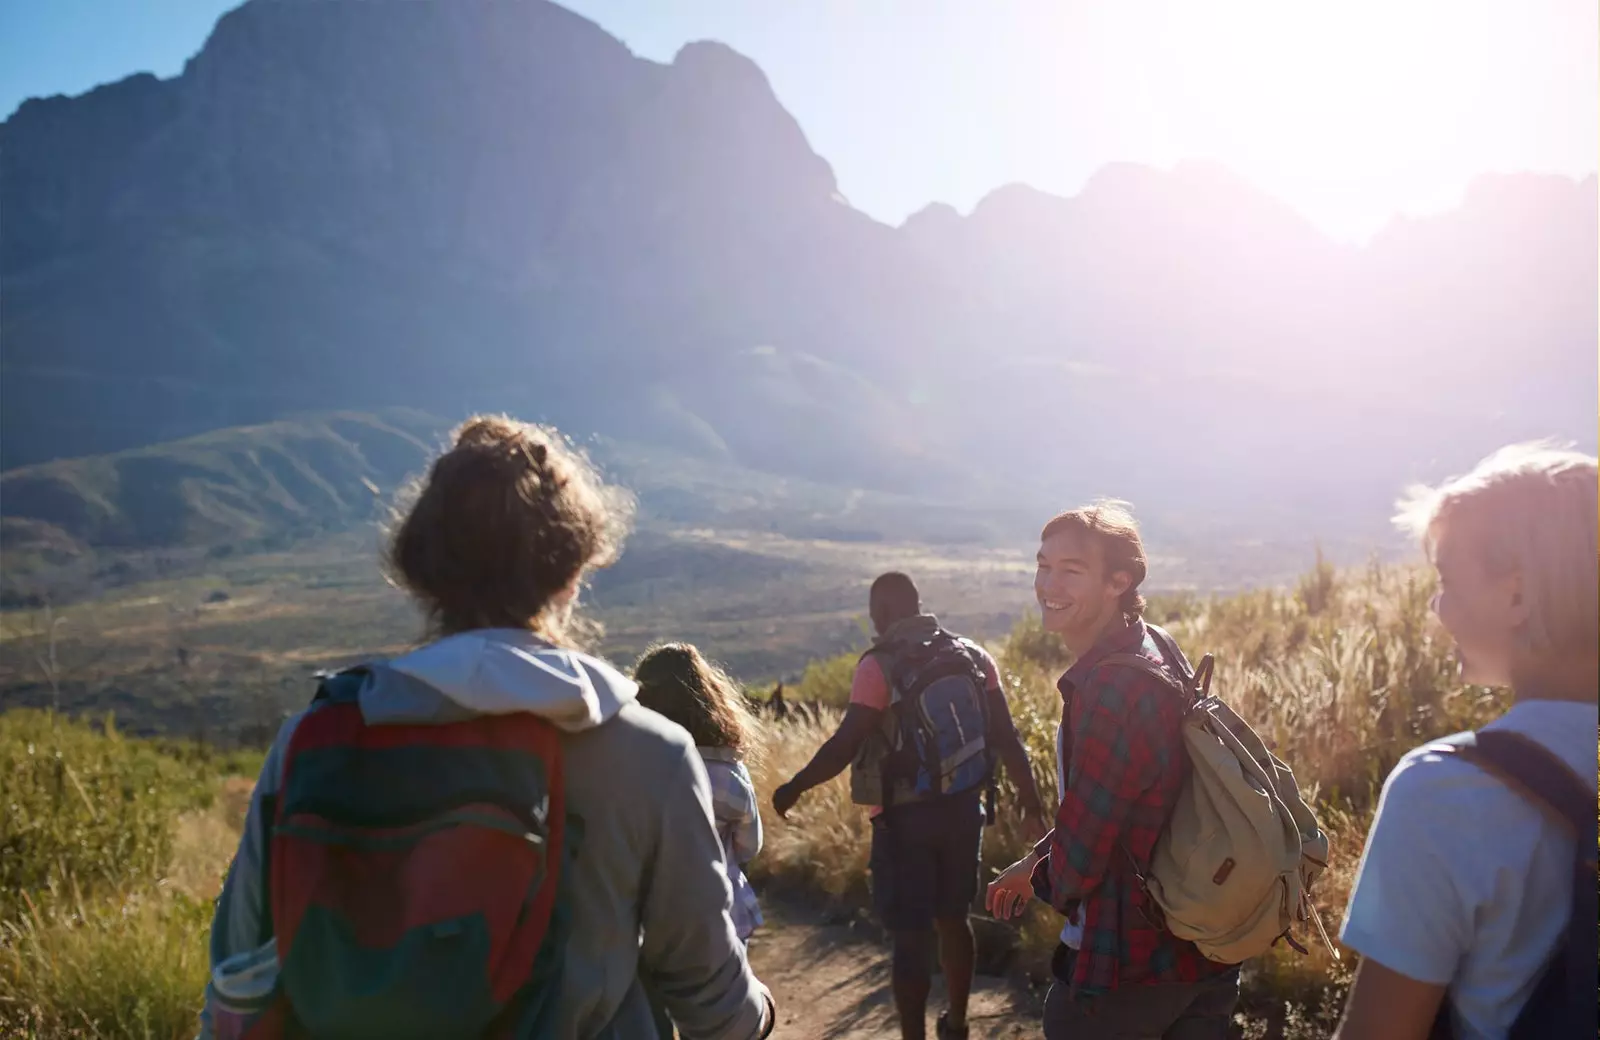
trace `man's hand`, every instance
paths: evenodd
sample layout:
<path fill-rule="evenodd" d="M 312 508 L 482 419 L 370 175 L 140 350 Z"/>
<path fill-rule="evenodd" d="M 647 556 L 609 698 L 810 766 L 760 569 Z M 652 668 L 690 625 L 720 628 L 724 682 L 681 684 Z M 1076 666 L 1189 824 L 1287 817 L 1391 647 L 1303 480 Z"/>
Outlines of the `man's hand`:
<path fill-rule="evenodd" d="M 1006 920 L 1019 916 L 1033 897 L 1031 877 L 1038 858 L 1035 853 L 1031 852 L 1007 868 L 987 886 L 986 907 L 995 918 Z"/>
<path fill-rule="evenodd" d="M 787 814 L 797 803 L 802 793 L 791 781 L 778 787 L 774 792 L 772 799 L 773 807 L 780 817 L 787 819 Z"/>

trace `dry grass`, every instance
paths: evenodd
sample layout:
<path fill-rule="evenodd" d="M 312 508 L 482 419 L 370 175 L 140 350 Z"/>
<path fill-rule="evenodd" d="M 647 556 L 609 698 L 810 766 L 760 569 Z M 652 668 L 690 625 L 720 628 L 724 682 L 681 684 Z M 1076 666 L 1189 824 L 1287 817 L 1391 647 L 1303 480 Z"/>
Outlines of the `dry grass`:
<path fill-rule="evenodd" d="M 161 885 L 136 887 L 124 893 L 88 899 L 68 896 L 47 899 L 20 918 L 0 925 L 0 1034 L 58 1038 L 129 1038 L 169 1040 L 195 1035 L 198 1009 L 208 971 L 206 940 L 211 918 L 211 904 Z"/>
<path fill-rule="evenodd" d="M 786 820 L 767 821 L 759 869 L 837 898 L 861 899 L 864 895 L 871 826 L 865 812 L 851 802 L 847 785 L 841 780 L 812 791 L 792 810 Z M 764 806 L 770 806 L 771 791 L 806 764 L 812 752 L 835 730 L 842 713 L 824 708 L 815 720 L 801 719 L 773 728 L 766 753 L 755 765 L 753 776 Z"/>

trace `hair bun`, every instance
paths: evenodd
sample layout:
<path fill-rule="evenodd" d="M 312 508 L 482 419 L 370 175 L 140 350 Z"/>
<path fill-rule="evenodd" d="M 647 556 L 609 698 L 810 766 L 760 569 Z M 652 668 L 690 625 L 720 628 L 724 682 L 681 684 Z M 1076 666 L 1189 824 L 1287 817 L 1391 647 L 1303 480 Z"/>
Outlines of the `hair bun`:
<path fill-rule="evenodd" d="M 524 434 L 519 424 L 503 416 L 481 416 L 472 419 L 462 425 L 456 435 L 453 447 L 457 448 L 472 447 L 486 447 L 513 444 L 522 439 Z"/>

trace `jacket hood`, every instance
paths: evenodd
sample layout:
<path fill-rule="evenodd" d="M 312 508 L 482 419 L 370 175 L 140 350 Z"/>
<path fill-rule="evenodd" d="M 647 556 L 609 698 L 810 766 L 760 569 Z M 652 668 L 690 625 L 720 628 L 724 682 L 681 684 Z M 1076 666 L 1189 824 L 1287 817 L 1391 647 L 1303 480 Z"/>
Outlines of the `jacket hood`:
<path fill-rule="evenodd" d="M 384 664 L 371 665 L 371 678 L 360 691 L 360 708 L 369 724 L 447 723 L 477 716 L 528 712 L 546 719 L 561 729 L 574 732 L 600 726 L 637 697 L 637 684 L 606 662 L 583 653 L 555 647 L 525 630 L 488 628 L 447 637 Z"/>

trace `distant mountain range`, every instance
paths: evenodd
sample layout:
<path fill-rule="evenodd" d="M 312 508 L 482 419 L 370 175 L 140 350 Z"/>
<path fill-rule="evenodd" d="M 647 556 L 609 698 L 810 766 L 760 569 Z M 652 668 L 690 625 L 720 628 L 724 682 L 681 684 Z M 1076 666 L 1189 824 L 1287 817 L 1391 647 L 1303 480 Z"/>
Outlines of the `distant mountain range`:
<path fill-rule="evenodd" d="M 27 101 L 0 129 L 0 467 L 124 451 L 226 427 L 290 421 L 272 435 L 310 441 L 389 445 L 409 458 L 423 443 L 385 408 L 452 416 L 497 408 L 734 470 L 983 506 L 1117 493 L 1168 517 L 1226 517 L 1244 526 L 1332 533 L 1376 524 L 1401 483 L 1463 466 L 1499 442 L 1545 434 L 1595 446 L 1600 235 L 1595 181 L 1524 175 L 1480 179 L 1457 211 L 1397 222 L 1364 248 L 1336 245 L 1287 207 L 1216 166 L 1106 167 L 1072 200 L 1013 185 L 996 190 L 968 216 L 934 205 L 893 229 L 852 209 L 756 65 L 719 43 L 689 44 L 668 66 L 641 59 L 594 24 L 542 0 L 252 0 L 222 18 L 204 47 L 174 80 L 138 75 L 78 97 Z M 257 488 L 246 505 L 223 494 L 177 511 L 152 488 L 172 487 L 169 455 L 153 470 L 135 453 L 78 467 L 134 487 L 133 506 L 97 511 L 94 495 L 69 494 L 87 539 L 186 537 L 210 524 L 244 530 L 275 509 L 327 497 L 317 474 L 358 470 L 356 456 L 335 445 L 311 470 L 268 454 L 232 460 L 226 486 Z M 9 516 L 51 515 L 68 466 L 8 478 L 0 507 Z M 353 441 L 320 419 L 297 434 L 289 415 L 332 412 L 385 414 Z M 337 492 L 314 514 L 363 517 L 372 504 Z"/>

